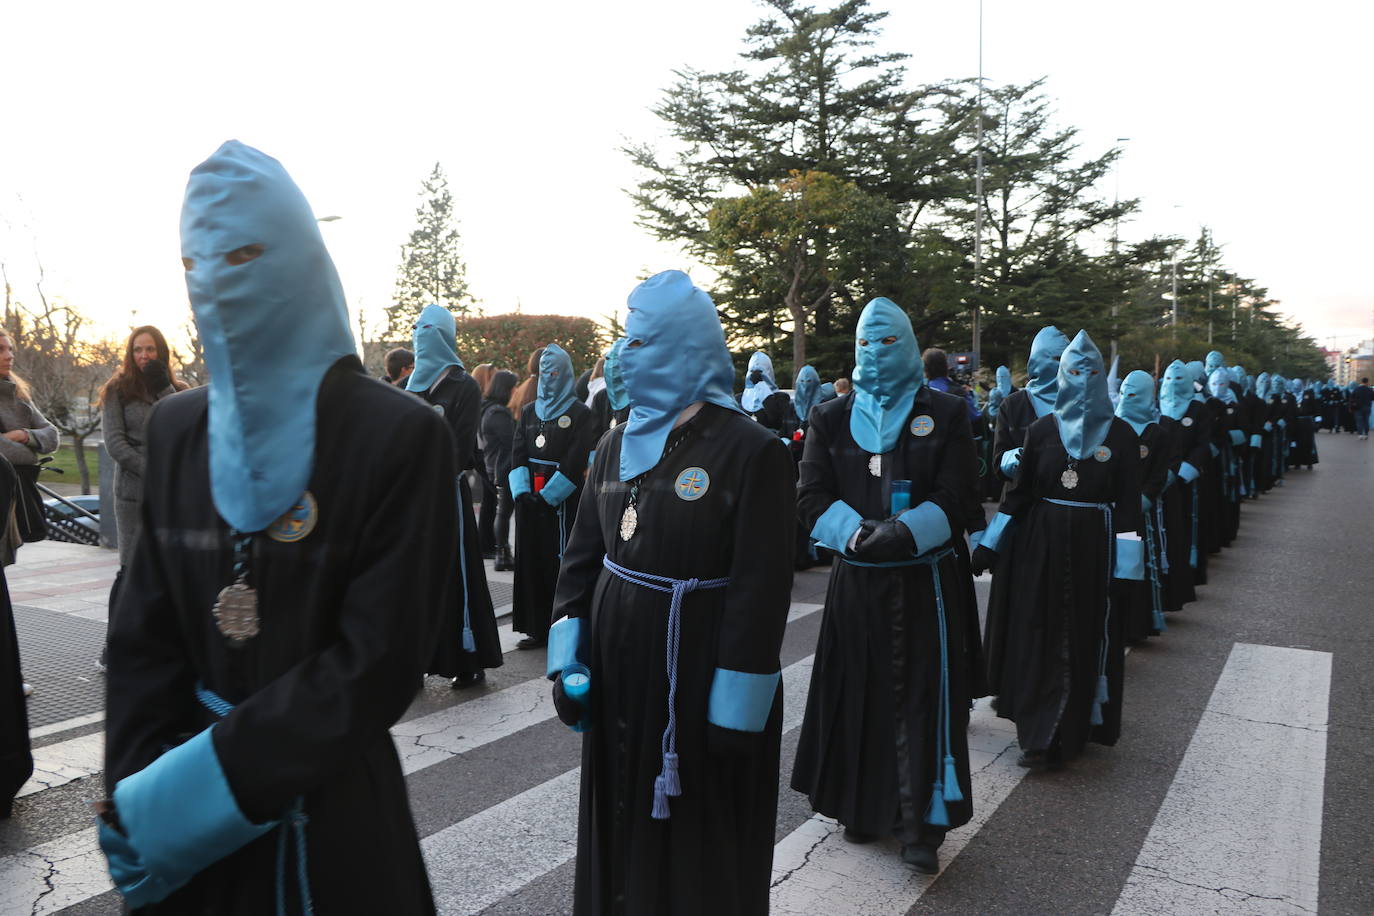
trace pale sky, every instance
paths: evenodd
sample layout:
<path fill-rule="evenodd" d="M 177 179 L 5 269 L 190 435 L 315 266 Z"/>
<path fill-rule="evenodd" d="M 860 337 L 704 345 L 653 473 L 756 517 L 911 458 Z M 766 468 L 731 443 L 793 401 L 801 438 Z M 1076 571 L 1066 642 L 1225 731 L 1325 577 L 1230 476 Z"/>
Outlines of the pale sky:
<path fill-rule="evenodd" d="M 388 300 L 423 178 L 438 160 L 451 178 L 472 288 L 488 312 L 571 313 L 598 318 L 622 306 L 637 277 L 661 268 L 695 266 L 639 229 L 626 194 L 637 176 L 618 149 L 624 142 L 665 136 L 649 109 L 679 67 L 734 67 L 743 31 L 761 12 L 751 0 L 478 3 L 395 0 L 378 4 L 275 2 L 81 3 L 8 3 L 0 15 L 0 58 L 5 70 L 0 122 L 0 251 L 19 299 L 33 301 L 32 238 L 43 256 L 49 296 L 64 296 L 113 331 L 150 321 L 174 333 L 189 317 L 179 256 L 178 215 L 187 173 L 226 139 L 237 138 L 281 159 L 320 215 L 343 217 L 322 227 L 353 307 L 378 311 Z M 1374 69 L 1365 43 L 1374 30 L 1374 5 L 1365 2 L 1221 0 L 985 0 L 984 60 L 988 78 L 1017 83 L 1046 75 L 1063 123 L 1078 126 L 1086 155 L 1130 136 L 1119 174 L 1121 195 L 1144 198 L 1144 212 L 1121 230 L 1125 239 L 1212 227 L 1231 268 L 1260 280 L 1313 335 L 1343 347 L 1374 334 L 1374 280 L 1369 269 L 1374 193 L 1366 165 L 1374 140 L 1368 112 Z M 977 0 L 875 2 L 891 12 L 881 49 L 909 51 L 912 82 L 974 76 L 977 68 Z"/>

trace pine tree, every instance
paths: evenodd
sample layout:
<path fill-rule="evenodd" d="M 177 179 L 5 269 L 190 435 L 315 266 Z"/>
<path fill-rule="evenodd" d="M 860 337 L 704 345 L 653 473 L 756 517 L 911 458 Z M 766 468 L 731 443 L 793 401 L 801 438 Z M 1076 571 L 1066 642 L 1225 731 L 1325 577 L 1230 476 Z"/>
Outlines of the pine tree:
<path fill-rule="evenodd" d="M 401 256 L 393 303 L 386 308 L 385 340 L 396 342 L 408 340 L 416 314 L 427 304 L 436 303 L 447 307 L 459 315 L 468 315 L 473 303 L 466 281 L 466 267 L 460 255 L 460 237 L 453 212 L 453 201 L 446 176 L 440 164 L 436 163 L 431 174 L 422 184 L 421 195 L 422 201 L 416 212 L 417 226 L 401 249 Z"/>

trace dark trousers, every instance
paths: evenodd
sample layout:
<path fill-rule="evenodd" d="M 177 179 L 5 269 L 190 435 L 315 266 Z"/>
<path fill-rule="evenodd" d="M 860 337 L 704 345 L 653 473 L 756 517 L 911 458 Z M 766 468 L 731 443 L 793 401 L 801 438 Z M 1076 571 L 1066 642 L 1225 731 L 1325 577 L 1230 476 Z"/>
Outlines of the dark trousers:
<path fill-rule="evenodd" d="M 496 520 L 498 512 L 498 498 L 497 489 L 484 472 L 477 474 L 480 485 L 480 503 L 478 519 L 478 538 L 480 548 L 484 554 L 493 552 L 499 542 L 496 533 Z"/>
<path fill-rule="evenodd" d="M 508 486 L 500 486 L 498 490 L 498 497 L 493 500 L 494 512 L 494 543 L 500 546 L 509 548 L 510 541 L 509 537 L 510 521 L 513 513 L 514 505 Z M 483 507 L 483 515 L 486 511 L 485 501 Z"/>

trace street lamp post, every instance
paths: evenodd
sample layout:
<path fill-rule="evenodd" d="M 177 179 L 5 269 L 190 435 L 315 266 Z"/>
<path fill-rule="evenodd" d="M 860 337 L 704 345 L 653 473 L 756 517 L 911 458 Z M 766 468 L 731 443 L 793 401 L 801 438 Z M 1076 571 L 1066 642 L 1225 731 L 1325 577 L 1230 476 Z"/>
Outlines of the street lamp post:
<path fill-rule="evenodd" d="M 1113 232 L 1111 247 L 1113 270 L 1117 268 L 1118 264 L 1117 259 L 1119 240 L 1120 168 L 1118 155 L 1117 163 L 1114 169 L 1115 182 Z M 1117 328 L 1117 321 L 1120 303 L 1118 298 L 1114 295 L 1111 309 L 1112 325 L 1112 338 L 1110 342 L 1111 360 L 1116 360 L 1118 353 Z M 1130 137 L 1118 137 L 1116 142 L 1121 143 L 1129 141 Z"/>

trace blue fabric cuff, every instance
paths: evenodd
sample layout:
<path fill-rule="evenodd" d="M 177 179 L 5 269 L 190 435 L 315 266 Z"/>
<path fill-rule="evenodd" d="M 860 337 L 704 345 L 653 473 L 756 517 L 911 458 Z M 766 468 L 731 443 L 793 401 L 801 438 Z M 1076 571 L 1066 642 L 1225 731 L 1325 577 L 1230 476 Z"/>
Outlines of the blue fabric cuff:
<path fill-rule="evenodd" d="M 517 499 L 522 495 L 531 491 L 530 473 L 528 467 L 521 466 L 511 470 L 508 475 L 508 482 L 512 500 Z"/>
<path fill-rule="evenodd" d="M 1217 445 L 1213 443 L 1209 443 L 1209 448 L 1213 457 L 1219 456 L 1220 450 Z"/>
<path fill-rule="evenodd" d="M 952 532 L 946 515 L 942 508 L 932 501 L 928 500 L 900 514 L 898 518 L 912 533 L 916 546 L 916 554 L 920 555 L 949 541 Z"/>
<path fill-rule="evenodd" d="M 1144 544 L 1143 540 L 1122 538 L 1118 536 L 1116 540 L 1116 552 L 1114 578 L 1140 581 L 1144 579 Z"/>
<path fill-rule="evenodd" d="M 1022 447 L 1018 447 L 1007 450 L 1002 456 L 999 467 L 1003 476 L 1010 478 L 1014 477 L 1019 468 L 1022 452 Z"/>
<path fill-rule="evenodd" d="M 116 851 L 120 870 L 126 877 L 141 870 L 129 887 L 142 898 L 151 892 L 165 893 L 182 885 L 207 868 L 277 826 L 277 821 L 253 825 L 241 812 L 226 779 L 212 742 L 213 726 L 167 752 L 140 771 L 119 781 L 112 796 L 127 840 L 127 851 Z M 138 864 L 131 867 L 130 856 Z M 156 901 L 144 899 L 140 905 Z"/>
<path fill-rule="evenodd" d="M 969 546 L 970 552 L 976 551 L 979 546 L 980 546 L 985 533 L 985 529 L 972 532 L 969 536 Z"/>
<path fill-rule="evenodd" d="M 1263 426 L 1263 429 L 1267 432 L 1272 431 L 1273 427 L 1273 423 L 1266 421 Z"/>
<path fill-rule="evenodd" d="M 1245 444 L 1245 437 L 1243 431 L 1236 429 L 1229 430 L 1229 436 L 1233 446 L 1241 446 Z"/>
<path fill-rule="evenodd" d="M 563 617 L 552 625 L 549 630 L 546 657 L 546 676 L 552 680 L 559 676 L 564 668 L 578 661 L 578 654 L 581 632 L 581 618 L 573 617 Z"/>
<path fill-rule="evenodd" d="M 577 488 L 575 484 L 560 471 L 556 471 L 540 491 L 540 496 L 551 506 L 558 506 L 570 496 Z"/>
<path fill-rule="evenodd" d="M 1012 516 L 999 512 L 994 517 L 987 527 L 979 545 L 994 551 L 999 550 L 1001 540 L 1007 530 L 1008 531 L 1013 520 Z"/>
<path fill-rule="evenodd" d="M 755 674 L 715 668 L 708 704 L 708 722 L 720 727 L 754 733 L 761 732 L 766 725 L 780 680 L 780 671 L 769 674 Z"/>
<path fill-rule="evenodd" d="M 1188 461 L 1183 461 L 1180 465 L 1178 475 L 1185 483 L 1191 483 L 1200 476 L 1200 472 L 1192 465 Z"/>
<path fill-rule="evenodd" d="M 1262 446 L 1262 436 L 1259 434 L 1253 434 L 1250 438 L 1249 443 L 1252 448 L 1258 448 Z"/>
<path fill-rule="evenodd" d="M 846 553 L 849 541 L 862 522 L 862 516 L 841 500 L 836 500 L 817 520 L 809 536 L 820 545 L 840 553 Z"/>
<path fill-rule="evenodd" d="M 1323 422 L 1323 417 L 1319 415 L 1314 417 L 1314 421 L 1315 423 L 1319 423 Z"/>

